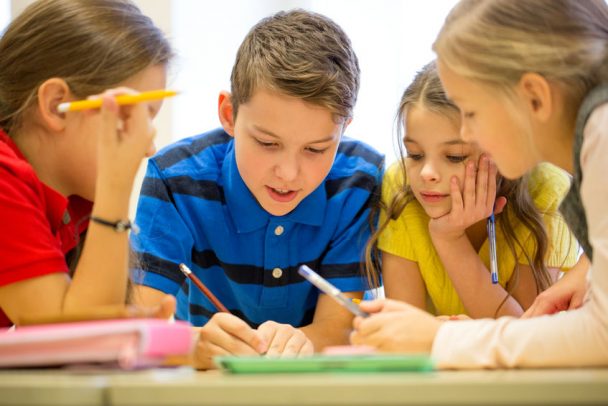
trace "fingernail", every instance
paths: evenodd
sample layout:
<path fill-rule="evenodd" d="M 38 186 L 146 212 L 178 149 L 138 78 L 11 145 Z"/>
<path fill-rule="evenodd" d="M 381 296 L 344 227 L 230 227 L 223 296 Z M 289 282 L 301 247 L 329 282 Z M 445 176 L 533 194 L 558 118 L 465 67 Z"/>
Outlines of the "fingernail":
<path fill-rule="evenodd" d="M 267 352 L 268 348 L 268 344 L 264 341 L 263 341 L 258 345 L 257 350 L 260 354 L 264 354 Z"/>

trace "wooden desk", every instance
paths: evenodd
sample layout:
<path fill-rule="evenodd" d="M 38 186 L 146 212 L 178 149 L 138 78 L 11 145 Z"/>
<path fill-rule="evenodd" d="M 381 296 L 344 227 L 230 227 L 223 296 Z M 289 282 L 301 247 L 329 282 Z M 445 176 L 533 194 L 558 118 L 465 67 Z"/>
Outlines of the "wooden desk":
<path fill-rule="evenodd" d="M 420 374 L 411 373 L 357 374 L 226 375 L 216 371 L 203 373 L 183 368 L 132 372 L 97 372 L 54 370 L 0 371 L 0 405 L 277 405 L 449 405 L 531 404 L 574 405 L 608 404 L 608 369 L 566 370 L 445 371 Z"/>

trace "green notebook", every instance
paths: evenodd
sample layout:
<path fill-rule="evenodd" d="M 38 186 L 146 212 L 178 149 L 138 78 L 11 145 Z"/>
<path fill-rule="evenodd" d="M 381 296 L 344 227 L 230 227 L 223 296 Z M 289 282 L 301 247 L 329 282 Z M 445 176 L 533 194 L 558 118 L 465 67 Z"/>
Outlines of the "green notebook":
<path fill-rule="evenodd" d="M 406 355 L 398 355 L 314 355 L 309 357 L 295 358 L 273 358 L 261 356 L 225 356 L 215 357 L 215 361 L 219 367 L 228 372 L 240 374 L 273 373 L 307 373 L 330 372 L 389 372 L 412 371 L 432 371 L 435 367 L 429 356 L 416 354 Z"/>

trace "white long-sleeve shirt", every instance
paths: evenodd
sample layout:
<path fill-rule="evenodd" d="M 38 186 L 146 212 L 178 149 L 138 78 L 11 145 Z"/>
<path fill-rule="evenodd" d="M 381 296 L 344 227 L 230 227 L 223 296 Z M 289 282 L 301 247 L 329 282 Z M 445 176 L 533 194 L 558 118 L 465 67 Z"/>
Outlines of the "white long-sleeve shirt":
<path fill-rule="evenodd" d="M 445 322 L 440 328 L 433 343 L 432 354 L 439 368 L 555 367 L 608 366 L 608 150 L 608 102 L 596 108 L 590 116 L 584 130 L 581 158 L 582 173 L 581 196 L 587 218 L 589 241 L 593 248 L 593 262 L 587 276 L 589 287 L 585 302 L 581 308 L 552 315 L 526 319 L 504 317 L 497 320 L 480 320 Z"/>

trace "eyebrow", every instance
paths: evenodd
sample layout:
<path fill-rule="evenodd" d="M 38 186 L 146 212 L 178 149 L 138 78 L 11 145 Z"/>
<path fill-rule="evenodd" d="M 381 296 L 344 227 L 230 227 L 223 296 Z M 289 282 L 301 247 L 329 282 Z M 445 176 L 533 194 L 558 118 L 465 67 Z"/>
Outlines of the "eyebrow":
<path fill-rule="evenodd" d="M 463 145 L 468 143 L 464 141 L 459 139 L 454 139 L 452 140 L 451 140 L 441 143 L 443 145 L 449 145 L 447 146 L 456 145 Z M 417 144 L 418 142 L 412 139 L 405 136 L 403 140 L 405 144 L 406 143 L 415 143 Z"/>
<path fill-rule="evenodd" d="M 281 137 L 275 134 L 271 131 L 263 128 L 253 124 L 253 128 L 257 131 L 265 134 L 269 136 L 274 138 L 281 139 Z M 330 135 L 326 137 L 318 140 L 308 142 L 308 144 L 315 144 L 333 141 L 335 137 L 332 135 Z"/>

